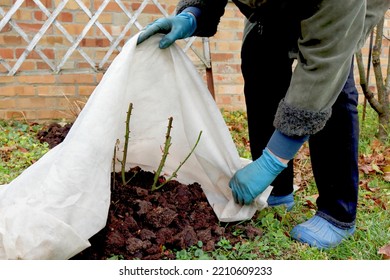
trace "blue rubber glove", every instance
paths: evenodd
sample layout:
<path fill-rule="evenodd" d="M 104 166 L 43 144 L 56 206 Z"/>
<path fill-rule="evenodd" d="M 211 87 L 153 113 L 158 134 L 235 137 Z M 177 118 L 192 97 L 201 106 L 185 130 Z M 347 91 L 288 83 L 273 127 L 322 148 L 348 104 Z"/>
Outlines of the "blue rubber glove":
<path fill-rule="evenodd" d="M 166 48 L 173 44 L 176 40 L 190 37 L 195 31 L 197 27 L 196 19 L 194 15 L 187 12 L 183 12 L 173 17 L 165 18 L 161 18 L 148 25 L 144 30 L 138 37 L 137 44 L 139 44 L 146 40 L 150 37 L 158 33 L 167 34 L 160 40 L 159 47 L 162 49 Z"/>
<path fill-rule="evenodd" d="M 264 149 L 261 157 L 236 172 L 230 181 L 229 186 L 232 191 L 233 197 L 236 203 L 243 205 L 243 204 L 248 205 L 252 203 L 254 199 L 266 189 L 270 185 L 280 172 L 281 172 L 288 166 L 278 160 L 276 156 L 272 155 L 268 149 Z"/>

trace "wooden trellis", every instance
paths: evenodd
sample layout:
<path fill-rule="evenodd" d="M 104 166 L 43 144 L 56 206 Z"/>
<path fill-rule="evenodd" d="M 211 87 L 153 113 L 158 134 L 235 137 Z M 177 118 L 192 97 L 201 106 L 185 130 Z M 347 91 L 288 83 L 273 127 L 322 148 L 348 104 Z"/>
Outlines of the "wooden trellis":
<path fill-rule="evenodd" d="M 73 0 L 88 17 L 89 21 L 87 22 L 79 35 L 75 37 L 71 35 L 57 19 L 57 18 L 70 0 L 61 0 L 51 12 L 40 0 L 32 0 L 47 18 L 39 30 L 33 36 L 26 33 L 12 18 L 26 0 L 16 0 L 12 7 L 6 12 L 0 6 L 0 14 L 2 18 L 0 22 L 0 30 L 2 30 L 8 23 L 13 29 L 27 44 L 22 54 L 13 65 L 0 56 L 0 63 L 8 72 L 0 74 L 3 75 L 13 76 L 19 71 L 21 66 L 26 60 L 31 52 L 35 51 L 40 57 L 49 67 L 53 74 L 57 74 L 61 72 L 65 64 L 74 52 L 78 52 L 89 65 L 92 71 L 100 71 L 109 60 L 114 51 L 121 51 L 120 43 L 124 40 L 126 35 L 130 28 L 135 27 L 139 30 L 143 28 L 138 19 L 148 4 L 154 4 L 165 18 L 170 16 L 158 0 L 143 0 L 136 11 L 129 11 L 121 0 L 103 0 L 100 6 L 94 13 L 86 7 L 82 0 Z M 38 43 L 53 24 L 70 44 L 64 56 L 56 62 L 48 58 L 40 47 Z M 105 37 L 110 42 L 110 46 L 101 60 L 97 62 L 92 59 L 83 49 L 80 44 L 87 34 L 90 28 L 95 25 L 100 30 Z M 125 25 L 123 29 L 115 39 L 99 21 L 99 17 L 104 11 L 110 1 L 114 1 L 129 20 Z M 206 67 L 206 72 L 209 88 L 214 96 L 214 93 L 211 72 L 211 63 L 209 43 L 208 39 L 203 39 L 203 53 L 199 52 L 193 45 L 195 37 L 187 39 L 182 49 L 186 52 L 191 49 Z M 77 73 L 77 68 L 73 70 Z"/>

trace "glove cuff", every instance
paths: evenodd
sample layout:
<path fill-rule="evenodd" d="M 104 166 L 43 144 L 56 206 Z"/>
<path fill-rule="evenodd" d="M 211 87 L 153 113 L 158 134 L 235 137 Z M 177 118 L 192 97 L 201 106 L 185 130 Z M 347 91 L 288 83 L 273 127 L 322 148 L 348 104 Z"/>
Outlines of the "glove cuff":
<path fill-rule="evenodd" d="M 256 161 L 262 160 L 262 168 L 265 168 L 274 175 L 277 175 L 287 167 L 287 164 L 283 163 L 273 154 L 272 154 L 268 148 L 267 148 L 263 150 L 263 152 L 262 156 L 258 159 Z"/>
<path fill-rule="evenodd" d="M 177 15 L 177 17 L 185 18 L 184 19 L 188 20 L 189 26 L 189 30 L 188 28 L 186 35 L 185 33 L 184 38 L 190 37 L 194 34 L 197 27 L 197 24 L 196 17 L 192 12 L 188 11 L 184 11 Z"/>
<path fill-rule="evenodd" d="M 278 130 L 275 130 L 268 143 L 267 148 L 278 157 L 288 160 L 291 160 L 295 155 L 303 144 L 304 142 L 308 140 L 309 136 L 298 136 L 294 137 L 288 136 L 282 133 Z"/>
<path fill-rule="evenodd" d="M 196 20 L 197 19 L 201 16 L 201 10 L 199 8 L 195 7 L 188 7 L 184 9 L 181 13 L 186 12 L 190 13 L 195 16 Z"/>

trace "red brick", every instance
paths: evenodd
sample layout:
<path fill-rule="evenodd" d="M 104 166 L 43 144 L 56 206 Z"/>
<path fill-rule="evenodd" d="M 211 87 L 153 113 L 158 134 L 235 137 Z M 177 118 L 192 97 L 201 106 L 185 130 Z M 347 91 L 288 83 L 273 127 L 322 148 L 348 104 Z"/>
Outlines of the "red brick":
<path fill-rule="evenodd" d="M 0 96 L 12 96 L 16 95 L 16 90 L 14 90 L 18 87 L 14 86 L 3 86 L 5 87 L 0 87 Z"/>
<path fill-rule="evenodd" d="M 14 4 L 14 0 L 2 0 L 1 3 L 3 7 L 10 7 Z"/>
<path fill-rule="evenodd" d="M 66 39 L 64 37 L 60 36 L 49 36 L 45 37 L 46 39 L 46 41 L 45 42 L 50 45 L 54 45 L 57 44 L 62 45 Z"/>
<path fill-rule="evenodd" d="M 96 87 L 97 86 L 79 86 L 79 95 L 84 96 L 90 96 L 93 92 Z"/>
<path fill-rule="evenodd" d="M 63 74 L 57 76 L 57 82 L 60 83 L 83 84 L 94 84 L 96 79 L 95 78 L 95 74 Z"/>
<path fill-rule="evenodd" d="M 33 23 L 18 23 L 19 27 L 25 32 L 28 33 L 36 33 L 41 29 L 42 25 L 43 24 Z"/>
<path fill-rule="evenodd" d="M 11 18 L 17 22 L 22 21 L 30 21 L 34 18 L 31 16 L 33 16 L 30 10 L 20 9 L 18 9 L 14 14 Z"/>
<path fill-rule="evenodd" d="M 47 58 L 53 60 L 51 59 L 55 59 L 55 54 L 53 49 L 43 49 L 42 51 L 46 56 Z"/>
<path fill-rule="evenodd" d="M 230 64 L 214 63 L 213 66 L 214 73 L 220 73 L 227 74 L 240 73 L 241 69 L 241 65 L 239 64 Z"/>
<path fill-rule="evenodd" d="M 81 62 L 83 63 L 77 63 L 77 67 L 75 68 L 80 69 L 91 69 L 91 65 L 90 64 L 86 62 Z"/>
<path fill-rule="evenodd" d="M 102 60 L 100 59 L 102 59 L 106 56 L 107 52 L 106 50 L 102 51 L 103 50 L 97 50 L 96 53 L 96 59 Z M 118 55 L 119 51 L 116 50 L 112 52 L 109 58 L 109 61 L 111 61 Z"/>
<path fill-rule="evenodd" d="M 51 84 L 55 83 L 55 76 L 51 75 L 33 75 L 27 76 L 20 76 L 19 75 L 18 80 L 20 83 L 35 84 Z"/>
<path fill-rule="evenodd" d="M 159 9 L 153 4 L 147 4 L 142 13 L 151 14 L 159 14 L 161 18 L 162 15 Z M 133 3 L 131 6 L 133 10 L 138 10 L 140 6 L 140 3 Z M 162 5 L 163 7 L 166 5 Z"/>
<path fill-rule="evenodd" d="M 40 96 L 55 96 L 63 98 L 65 96 L 71 95 L 69 96 L 71 96 L 76 94 L 76 90 L 75 86 L 62 86 L 52 85 L 50 86 L 38 86 L 37 89 L 37 94 Z"/>
<path fill-rule="evenodd" d="M 104 10 L 108 12 L 122 12 L 122 10 L 116 2 L 113 1 L 108 3 Z"/>
<path fill-rule="evenodd" d="M 223 95 L 217 95 L 216 97 L 216 101 L 220 104 L 224 105 L 228 105 L 231 104 L 231 96 Z"/>
<path fill-rule="evenodd" d="M 13 59 L 14 57 L 14 53 L 13 49 L 4 48 L 0 48 L 0 58 L 7 59 Z"/>
<path fill-rule="evenodd" d="M 3 75 L 7 75 L 9 71 L 3 64 L 0 64 L 0 74 Z"/>
<path fill-rule="evenodd" d="M 33 50 L 32 50 L 27 57 L 27 59 L 38 59 L 41 57 Z M 19 49 L 15 49 L 15 52 L 16 58 L 20 58 L 20 56 L 24 53 L 25 49 L 23 48 L 24 49 L 17 48 Z"/>
<path fill-rule="evenodd" d="M 176 5 L 171 5 L 167 8 L 166 9 L 168 13 L 169 14 L 171 14 L 169 15 L 173 14 L 176 8 Z"/>
<path fill-rule="evenodd" d="M 234 57 L 233 54 L 229 53 L 212 53 L 211 56 L 211 60 L 214 61 L 218 61 L 227 62 L 231 61 Z"/>
<path fill-rule="evenodd" d="M 85 27 L 85 25 L 83 24 L 63 24 L 63 26 L 67 31 L 70 35 L 80 35 Z M 86 36 L 90 37 L 94 36 L 94 29 L 91 28 L 87 33 Z M 62 34 L 62 32 L 58 30 L 56 30 L 56 34 Z"/>
<path fill-rule="evenodd" d="M 45 21 L 49 18 L 41 11 L 35 11 L 34 14 L 34 18 L 39 21 Z"/>
<path fill-rule="evenodd" d="M 36 63 L 33 61 L 31 61 L 25 60 L 20 66 L 17 71 L 19 72 L 22 71 L 31 71 L 36 70 Z"/>
<path fill-rule="evenodd" d="M 5 112 L 5 118 L 8 119 L 22 120 L 29 119 L 33 119 L 29 113 L 29 111 L 25 111 L 17 110 L 19 111 L 13 110 L 8 110 L 6 111 Z M 35 114 L 34 115 L 35 117 Z"/>
<path fill-rule="evenodd" d="M 87 47 L 106 47 L 110 46 L 110 42 L 108 39 L 98 38 L 85 38 L 80 42 L 80 46 Z"/>
<path fill-rule="evenodd" d="M 31 86 L 23 86 L 21 85 L 15 86 L 9 85 L 11 86 L 0 87 L 0 96 L 6 96 L 25 95 L 34 95 L 35 91 L 33 87 Z"/>
<path fill-rule="evenodd" d="M 31 109 L 48 108 L 52 108 L 56 106 L 57 104 L 57 100 L 58 99 L 54 98 L 53 98 L 31 97 L 33 98 L 18 98 L 16 104 L 18 108 L 25 109 Z"/>
<path fill-rule="evenodd" d="M 217 85 L 216 88 L 217 92 L 221 92 L 222 93 L 231 95 L 234 94 L 241 94 L 243 91 L 243 86 L 241 85 L 236 85 L 232 84 L 230 85 Z"/>
<path fill-rule="evenodd" d="M 4 33 L 8 32 L 12 30 L 12 26 L 8 23 L 3 27 L 4 28 L 0 30 L 0 33 Z"/>
<path fill-rule="evenodd" d="M 233 32 L 230 30 L 224 30 L 220 29 L 215 35 L 213 38 L 215 40 L 221 40 L 230 41 L 234 41 L 236 38 L 235 32 Z"/>
<path fill-rule="evenodd" d="M 51 68 L 46 62 L 42 61 L 37 61 L 36 64 L 36 69 L 39 70 L 51 70 Z"/>
<path fill-rule="evenodd" d="M 229 75 L 214 73 L 213 76 L 214 79 L 214 83 L 224 84 L 228 83 L 233 84 L 243 84 L 243 78 L 241 74 L 233 74 Z"/>
<path fill-rule="evenodd" d="M 67 12 L 62 12 L 58 15 L 57 19 L 58 21 L 63 22 L 72 22 L 73 20 L 73 15 L 71 13 Z"/>
<path fill-rule="evenodd" d="M 14 98 L 2 98 L 0 104 L 0 109 L 15 108 L 16 102 Z"/>
<path fill-rule="evenodd" d="M 113 18 L 114 18 L 118 17 L 118 13 L 114 13 L 106 14 L 108 13 L 103 13 L 99 16 L 98 21 L 102 24 L 112 24 L 113 22 Z"/>
<path fill-rule="evenodd" d="M 84 107 L 87 102 L 88 98 L 86 97 L 82 98 L 82 99 L 74 97 L 67 97 L 69 98 L 65 98 L 59 99 L 61 98 L 56 98 L 58 102 L 57 103 L 57 108 L 63 109 L 67 109 L 72 108 L 75 110 L 79 111 L 80 109 Z"/>
<path fill-rule="evenodd" d="M 52 49 L 41 49 L 41 51 L 45 54 L 48 59 L 54 59 L 54 50 Z M 42 57 L 34 50 L 33 50 L 28 54 L 27 59 L 42 59 Z M 18 58 L 24 53 L 25 49 L 16 49 L 15 52 L 17 58 Z"/>
<path fill-rule="evenodd" d="M 12 83 L 16 81 L 16 78 L 12 76 L 0 76 L 0 85 L 4 83 Z"/>
<path fill-rule="evenodd" d="M 100 82 L 102 79 L 104 75 L 103 73 L 97 73 L 96 76 L 96 82 L 99 83 L 100 83 Z"/>
<path fill-rule="evenodd" d="M 26 7 L 37 8 L 37 7 L 34 1 L 32 0 L 25 0 L 23 4 L 22 3 L 21 7 Z M 40 0 L 41 3 L 47 8 L 51 8 L 52 6 L 52 0 Z"/>
<path fill-rule="evenodd" d="M 2 41 L 8 46 L 13 45 L 18 45 L 18 46 L 24 42 L 24 41 L 21 36 L 13 35 L 5 35 L 2 37 Z"/>

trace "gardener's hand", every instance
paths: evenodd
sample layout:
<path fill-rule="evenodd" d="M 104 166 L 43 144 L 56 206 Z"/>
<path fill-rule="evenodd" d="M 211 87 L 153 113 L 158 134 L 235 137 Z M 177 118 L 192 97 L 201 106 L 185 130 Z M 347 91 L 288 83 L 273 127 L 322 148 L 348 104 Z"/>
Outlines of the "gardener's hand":
<path fill-rule="evenodd" d="M 159 47 L 162 49 L 166 48 L 173 44 L 176 40 L 185 38 L 189 37 L 193 34 L 196 29 L 197 25 L 195 16 L 188 12 L 183 12 L 173 17 L 159 19 L 148 25 L 144 30 L 138 37 L 137 44 L 141 43 L 153 35 L 157 33 L 162 33 L 167 34 L 160 40 Z"/>
<path fill-rule="evenodd" d="M 236 172 L 230 181 L 229 186 L 232 191 L 233 197 L 236 203 L 243 205 L 243 204 L 248 205 L 252 203 L 254 199 L 266 189 L 270 185 L 280 172 L 284 170 L 287 166 L 287 164 L 282 162 L 267 149 L 264 149 L 261 157 Z"/>

